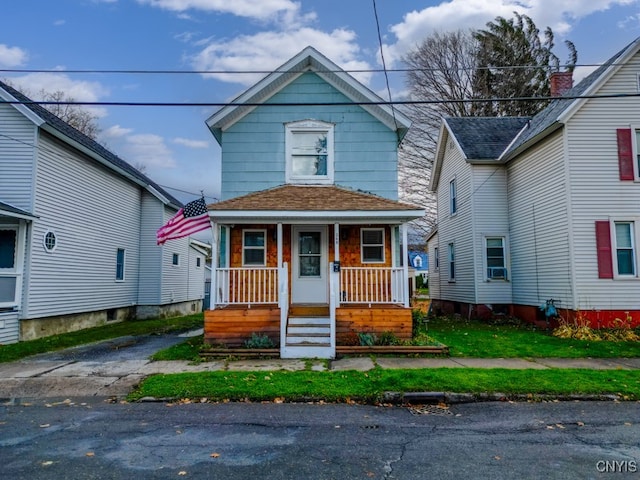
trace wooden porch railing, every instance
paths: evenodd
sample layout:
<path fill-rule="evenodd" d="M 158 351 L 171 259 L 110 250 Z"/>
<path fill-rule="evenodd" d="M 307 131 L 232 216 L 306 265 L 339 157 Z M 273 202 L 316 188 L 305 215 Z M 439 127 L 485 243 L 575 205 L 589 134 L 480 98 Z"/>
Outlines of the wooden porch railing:
<path fill-rule="evenodd" d="M 215 301 L 216 305 L 247 304 L 279 304 L 278 268 L 262 268 L 218 268 L 215 270 L 216 280 L 216 292 Z"/>
<path fill-rule="evenodd" d="M 340 304 L 361 304 L 405 303 L 408 288 L 404 278 L 404 269 L 400 267 L 382 267 L 378 268 L 360 267 L 340 267 Z"/>

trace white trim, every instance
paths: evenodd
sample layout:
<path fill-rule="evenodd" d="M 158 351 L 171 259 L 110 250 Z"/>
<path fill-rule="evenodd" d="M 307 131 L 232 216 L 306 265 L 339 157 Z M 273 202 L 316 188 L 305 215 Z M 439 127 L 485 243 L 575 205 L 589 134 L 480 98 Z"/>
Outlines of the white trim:
<path fill-rule="evenodd" d="M 172 254 L 171 263 L 172 267 L 179 267 L 181 263 L 180 258 L 180 254 L 177 252 L 173 252 Z M 177 259 L 177 263 L 174 263 L 174 259 Z"/>
<path fill-rule="evenodd" d="M 116 263 L 115 282 L 117 283 L 121 283 L 125 281 L 126 277 L 126 249 L 124 248 L 119 248 L 119 246 L 116 250 Z M 121 250 L 123 252 L 122 271 L 122 278 L 118 278 L 118 254 Z"/>
<path fill-rule="evenodd" d="M 507 236 L 503 234 L 483 234 L 483 278 L 485 282 L 500 281 L 508 281 L 510 272 L 508 267 L 509 263 L 508 259 Z M 488 248 L 487 241 L 490 239 L 500 239 L 502 242 L 502 249 L 503 267 L 488 267 L 488 254 L 487 250 Z M 490 268 L 495 269 L 504 268 L 504 277 L 502 278 L 490 276 L 488 273 Z"/>
<path fill-rule="evenodd" d="M 640 152 L 639 147 L 637 140 L 637 136 L 640 135 L 640 125 L 636 124 L 633 124 L 629 126 L 631 130 L 632 150 L 632 161 L 634 176 L 634 181 L 640 181 L 640 168 L 638 156 L 639 152 Z"/>
<path fill-rule="evenodd" d="M 268 246 L 267 229 L 253 229 L 242 229 L 241 233 L 242 241 L 242 247 L 241 258 L 243 267 L 258 267 L 267 265 L 267 248 Z M 264 244 L 262 247 L 248 246 L 248 248 L 245 244 L 245 234 L 251 232 L 262 232 L 264 239 Z M 245 248 L 253 250 L 257 250 L 261 249 L 264 253 L 263 258 L 263 264 L 253 263 L 245 264 Z"/>
<path fill-rule="evenodd" d="M 415 210 L 363 211 L 340 211 L 278 210 L 210 210 L 209 214 L 212 219 L 219 221 L 223 220 L 227 223 L 239 223 L 243 221 L 247 223 L 258 223 L 270 220 L 274 224 L 273 220 L 298 220 L 302 223 L 311 222 L 316 224 L 323 222 L 334 223 L 341 220 L 347 220 L 351 223 L 361 223 L 365 224 L 378 223 L 404 223 L 422 217 L 425 213 L 424 208 Z"/>
<path fill-rule="evenodd" d="M 0 307 L 5 308 L 12 308 L 16 310 L 20 310 L 22 303 L 25 251 L 25 237 L 26 223 L 22 221 L 18 224 L 9 224 L 0 226 L 2 230 L 11 230 L 16 232 L 15 240 L 14 263 L 13 268 L 4 268 L 0 269 L 0 275 L 4 277 L 15 277 L 15 288 L 13 301 L 0 303 Z"/>
<path fill-rule="evenodd" d="M 48 253 L 52 253 L 57 249 L 58 243 L 58 235 L 53 230 L 49 229 L 47 229 L 43 235 L 42 239 L 42 243 L 44 250 Z M 54 244 L 52 248 L 48 248 L 47 241 L 47 236 L 50 234 L 54 235 L 53 236 Z"/>
<path fill-rule="evenodd" d="M 333 184 L 334 178 L 334 124 L 321 121 L 313 120 L 308 120 L 296 121 L 285 124 L 285 179 L 286 183 L 302 185 L 309 184 Z M 304 175 L 294 176 L 292 172 L 294 152 L 293 151 L 293 139 L 296 134 L 309 133 L 316 133 L 314 132 L 326 134 L 326 175 Z"/>
<path fill-rule="evenodd" d="M 360 242 L 361 264 L 384 264 L 386 260 L 385 244 L 386 236 L 386 228 L 374 227 L 376 228 L 360 228 Z M 381 260 L 365 260 L 364 255 L 364 233 L 367 231 L 376 231 L 382 233 L 382 244 L 367 244 L 367 246 L 380 247 L 382 248 L 382 256 Z"/>
<path fill-rule="evenodd" d="M 458 198 L 458 193 L 457 178 L 455 175 L 449 182 L 449 217 L 452 217 L 456 215 L 459 209 Z"/>
<path fill-rule="evenodd" d="M 639 279 L 639 263 L 638 240 L 640 237 L 640 218 L 610 218 L 611 249 L 614 279 L 625 280 Z M 634 270 L 633 274 L 621 274 L 618 272 L 617 243 L 617 239 L 616 224 L 630 224 L 631 248 L 633 257 L 632 261 Z"/>

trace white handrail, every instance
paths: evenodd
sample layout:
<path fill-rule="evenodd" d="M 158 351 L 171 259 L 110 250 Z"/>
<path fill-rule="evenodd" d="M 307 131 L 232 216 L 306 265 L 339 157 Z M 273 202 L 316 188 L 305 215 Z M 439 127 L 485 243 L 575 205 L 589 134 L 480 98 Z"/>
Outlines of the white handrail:
<path fill-rule="evenodd" d="M 372 304 L 395 303 L 404 304 L 408 292 L 407 281 L 402 267 L 341 267 L 340 276 L 340 304 Z"/>
<path fill-rule="evenodd" d="M 217 289 L 215 302 L 219 305 L 242 304 L 279 304 L 278 268 L 272 267 L 266 268 L 219 268 L 215 269 L 216 280 L 215 284 Z"/>

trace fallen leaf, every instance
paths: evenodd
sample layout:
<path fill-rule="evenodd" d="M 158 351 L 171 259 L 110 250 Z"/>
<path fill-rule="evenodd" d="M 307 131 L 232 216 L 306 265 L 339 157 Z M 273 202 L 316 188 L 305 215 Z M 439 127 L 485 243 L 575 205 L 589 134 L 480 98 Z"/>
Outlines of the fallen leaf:
<path fill-rule="evenodd" d="M 185 471 L 182 471 L 178 472 L 178 475 L 181 476 L 186 476 L 187 474 L 187 472 Z"/>
<path fill-rule="evenodd" d="M 367 476 L 371 478 L 375 476 L 375 473 L 373 472 L 369 472 L 371 471 L 367 472 Z"/>
<path fill-rule="evenodd" d="M 48 466 L 53 464 L 53 461 L 45 461 L 40 464 L 43 466 Z"/>
<path fill-rule="evenodd" d="M 549 425 L 548 424 L 546 428 L 549 430 L 553 430 L 556 428 L 553 426 Z"/>
<path fill-rule="evenodd" d="M 40 428 L 46 428 L 50 427 L 50 424 L 40 424 L 40 426 L 39 424 Z"/>
<path fill-rule="evenodd" d="M 497 455 L 493 457 L 495 458 L 494 459 L 499 461 L 500 459 L 501 461 L 501 457 Z"/>
<path fill-rule="evenodd" d="M 578 420 L 577 425 L 583 427 L 581 426 L 585 426 L 585 423 L 580 421 L 579 422 Z"/>
<path fill-rule="evenodd" d="M 88 457 L 94 457 L 95 455 L 95 453 L 93 452 L 87 452 L 85 455 Z"/>
<path fill-rule="evenodd" d="M 556 426 L 560 429 L 565 429 L 564 425 L 560 424 L 556 424 Z"/>
<path fill-rule="evenodd" d="M 210 456 L 210 457 L 215 458 L 221 457 L 220 456 L 220 454 L 218 453 L 212 453 Z"/>
<path fill-rule="evenodd" d="M 627 426 L 632 426 L 632 423 L 630 422 L 625 422 L 624 425 Z"/>

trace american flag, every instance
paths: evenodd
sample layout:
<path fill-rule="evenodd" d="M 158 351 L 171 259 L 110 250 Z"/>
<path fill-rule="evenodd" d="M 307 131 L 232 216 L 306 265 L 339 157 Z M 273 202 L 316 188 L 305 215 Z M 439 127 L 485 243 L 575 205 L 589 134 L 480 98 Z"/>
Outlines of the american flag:
<path fill-rule="evenodd" d="M 205 229 L 210 227 L 209 218 L 206 205 L 204 198 L 199 199 L 188 203 L 182 208 L 163 226 L 157 232 L 157 244 L 162 245 L 168 240 L 181 238 Z"/>

